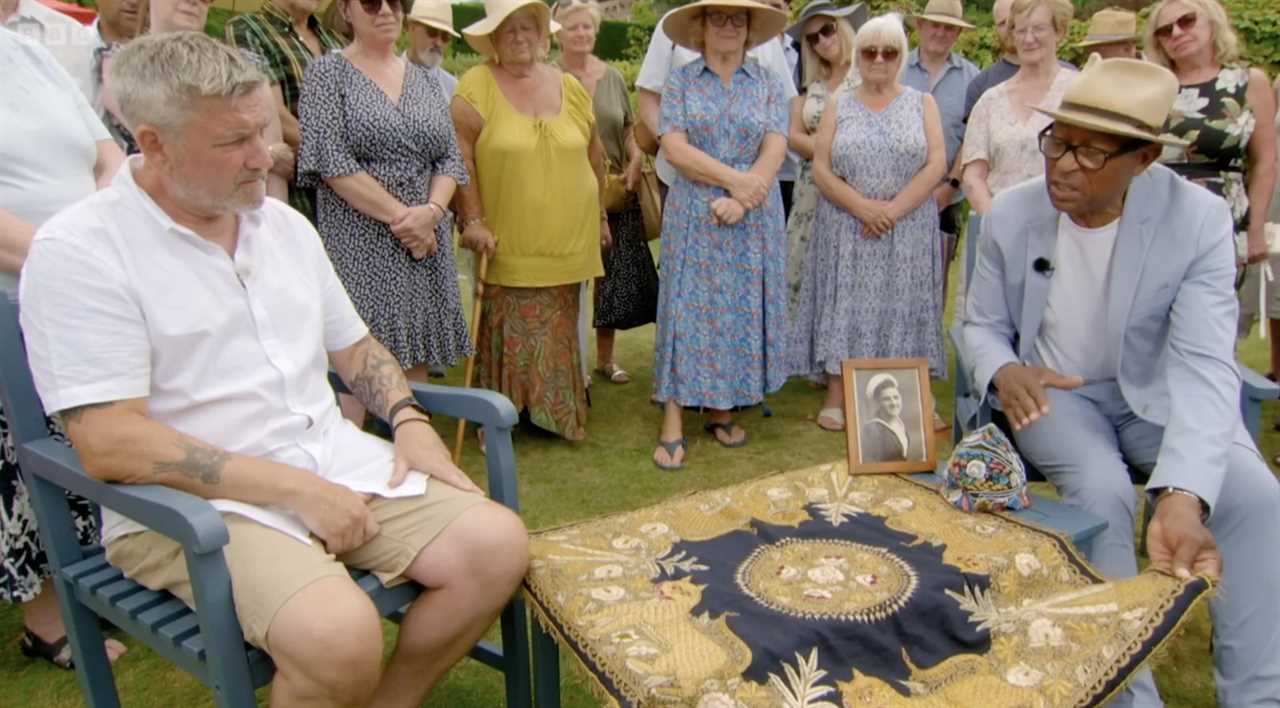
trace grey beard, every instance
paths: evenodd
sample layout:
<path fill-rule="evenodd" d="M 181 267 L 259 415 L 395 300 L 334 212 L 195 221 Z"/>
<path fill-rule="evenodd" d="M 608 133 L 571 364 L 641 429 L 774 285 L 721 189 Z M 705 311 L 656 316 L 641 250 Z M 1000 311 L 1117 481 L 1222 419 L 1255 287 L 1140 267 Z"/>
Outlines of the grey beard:
<path fill-rule="evenodd" d="M 425 49 L 417 52 L 416 55 L 417 62 L 424 67 L 432 69 L 439 67 L 443 60 L 443 52 L 432 49 Z"/>

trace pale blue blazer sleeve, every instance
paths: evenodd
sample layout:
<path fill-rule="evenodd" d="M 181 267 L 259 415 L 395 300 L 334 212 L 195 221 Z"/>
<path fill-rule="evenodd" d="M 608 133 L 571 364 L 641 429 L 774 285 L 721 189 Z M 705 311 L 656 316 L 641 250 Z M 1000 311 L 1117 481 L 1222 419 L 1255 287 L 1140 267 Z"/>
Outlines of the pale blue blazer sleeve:
<path fill-rule="evenodd" d="M 962 330 L 962 337 L 967 357 L 971 367 L 973 389 L 982 401 L 986 399 L 995 373 L 1004 365 L 1019 360 L 1014 345 L 1017 335 L 1017 314 L 1013 309 L 1010 296 L 1016 288 L 1010 282 L 1021 282 L 1021 275 L 1016 272 L 1021 266 L 1019 261 L 1012 259 L 998 235 L 1008 233 L 1007 219 L 1003 218 L 1002 210 L 993 207 L 983 219 L 978 254 L 966 297 L 966 309 Z"/>

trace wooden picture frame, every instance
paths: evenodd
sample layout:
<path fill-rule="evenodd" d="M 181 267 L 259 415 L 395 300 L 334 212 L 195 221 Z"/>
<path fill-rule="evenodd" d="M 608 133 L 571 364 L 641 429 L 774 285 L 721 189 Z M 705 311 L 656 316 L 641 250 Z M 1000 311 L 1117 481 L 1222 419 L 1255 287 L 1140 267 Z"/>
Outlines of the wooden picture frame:
<path fill-rule="evenodd" d="M 933 399 L 930 388 L 928 360 L 923 358 L 882 358 L 878 359 L 849 359 L 842 362 L 843 396 L 846 415 L 846 432 L 849 474 L 933 472 L 937 465 L 933 419 Z M 890 388 L 898 393 L 896 404 Z"/>

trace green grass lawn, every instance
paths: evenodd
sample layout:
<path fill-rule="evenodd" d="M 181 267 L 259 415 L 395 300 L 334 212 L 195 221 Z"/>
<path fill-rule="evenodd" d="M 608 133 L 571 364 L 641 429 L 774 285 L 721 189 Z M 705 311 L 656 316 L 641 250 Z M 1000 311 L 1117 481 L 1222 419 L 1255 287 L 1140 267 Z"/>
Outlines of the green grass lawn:
<path fill-rule="evenodd" d="M 843 435 L 824 432 L 811 422 L 821 402 L 821 393 L 796 380 L 768 400 L 773 416 L 765 418 L 759 408 L 742 413 L 738 421 L 749 431 L 750 445 L 740 450 L 723 449 L 701 431 L 700 416 L 686 413 L 689 444 L 686 469 L 678 473 L 658 472 L 649 461 L 660 421 L 660 410 L 649 403 L 654 328 L 650 326 L 619 334 L 617 360 L 634 378 L 630 384 L 618 386 L 597 379 L 593 384 L 587 441 L 571 444 L 531 430 L 518 430 L 516 442 L 522 513 L 528 527 L 534 530 L 655 503 L 679 493 L 719 486 L 773 472 L 843 458 L 845 451 Z M 81 705 L 75 674 L 28 661 L 17 650 L 22 621 L 16 607 L 0 606 L 0 707 Z M 124 638 L 131 651 L 116 664 L 115 675 L 124 706 L 163 708 L 211 705 L 207 689 L 134 641 Z M 1201 608 L 1156 664 L 1157 681 L 1170 706 L 1207 706 L 1214 702 L 1207 613 Z M 489 707 L 503 704 L 501 676 L 469 659 L 462 662 L 424 705 L 458 707 Z M 565 706 L 599 706 L 583 679 L 562 652 L 562 683 Z M 1254 337 L 1242 344 L 1241 357 L 1259 371 L 1266 367 L 1267 343 Z M 1264 411 L 1263 451 L 1268 457 L 1280 451 L 1280 434 L 1271 431 L 1275 411 Z M 944 417 L 949 418 L 953 393 L 951 381 L 938 381 L 932 388 Z M 463 464 L 478 479 L 483 478 L 483 463 L 471 439 Z M 438 420 L 440 432 L 451 444 L 454 430 L 450 421 Z M 459 386 L 462 378 L 460 366 L 445 381 Z M 390 648 L 396 628 L 388 623 L 385 641 Z M 949 439 L 941 442 L 940 456 L 950 453 Z M 259 692 L 259 702 L 265 705 L 266 690 Z"/>

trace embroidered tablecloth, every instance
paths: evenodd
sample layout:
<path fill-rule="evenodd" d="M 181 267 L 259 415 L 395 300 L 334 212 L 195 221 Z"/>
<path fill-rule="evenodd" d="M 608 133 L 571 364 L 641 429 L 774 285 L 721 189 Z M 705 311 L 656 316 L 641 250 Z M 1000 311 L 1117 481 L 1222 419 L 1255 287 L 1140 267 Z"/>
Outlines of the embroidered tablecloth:
<path fill-rule="evenodd" d="M 540 619 L 582 663 L 602 698 L 620 706 L 649 706 L 833 708 L 837 706 L 1078 706 L 1098 704 L 1114 693 L 1171 634 L 1184 614 L 1211 589 L 1206 580 L 1179 581 L 1153 572 L 1120 582 L 1105 582 L 1062 537 L 1001 514 L 967 514 L 953 508 L 925 483 L 895 476 L 849 476 L 843 463 L 832 463 L 685 496 L 658 505 L 534 534 L 526 587 Z"/>

